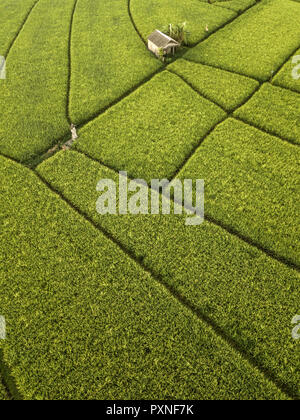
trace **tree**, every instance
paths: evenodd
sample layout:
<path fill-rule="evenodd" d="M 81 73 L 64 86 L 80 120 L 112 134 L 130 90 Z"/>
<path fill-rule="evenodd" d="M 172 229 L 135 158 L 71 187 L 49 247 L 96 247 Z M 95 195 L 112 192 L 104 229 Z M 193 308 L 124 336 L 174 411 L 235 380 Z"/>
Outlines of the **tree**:
<path fill-rule="evenodd" d="M 188 38 L 190 34 L 187 30 L 187 25 L 185 21 L 184 23 L 178 24 L 170 24 L 164 28 L 163 28 L 162 32 L 169 36 L 181 44 L 187 45 L 188 41 Z"/>

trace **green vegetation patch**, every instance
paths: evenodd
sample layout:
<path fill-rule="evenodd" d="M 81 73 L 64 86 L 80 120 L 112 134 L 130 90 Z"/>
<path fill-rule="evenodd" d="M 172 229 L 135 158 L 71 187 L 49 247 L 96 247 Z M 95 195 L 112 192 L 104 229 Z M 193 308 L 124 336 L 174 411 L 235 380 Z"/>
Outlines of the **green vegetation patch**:
<path fill-rule="evenodd" d="M 3 346 L 4 359 L 14 378 L 18 388 L 25 399 L 123 399 L 256 398 L 285 398 L 277 389 L 222 339 L 174 298 L 165 289 L 87 221 L 75 212 L 55 194 L 49 191 L 32 172 L 1 157 L 1 217 L 3 225 L 1 240 L 1 258 L 5 268 L 0 275 L 0 312 L 6 316 L 8 337 Z"/>
<path fill-rule="evenodd" d="M 299 310 L 300 277 L 299 273 L 280 263 L 217 226 L 207 221 L 202 225 L 191 227 L 185 226 L 185 216 L 148 215 L 100 216 L 96 211 L 96 202 L 100 195 L 96 190 L 97 183 L 102 179 L 118 179 L 118 175 L 84 156 L 75 152 L 61 152 L 39 166 L 38 170 L 41 175 L 83 212 L 91 217 L 95 223 L 102 227 L 117 239 L 160 278 L 221 330 L 245 352 L 274 377 L 283 382 L 295 394 L 299 393 L 298 343 L 291 338 L 291 319 Z M 249 387 L 245 381 L 241 389 Z M 214 169 L 218 172 L 218 163 Z"/>
<path fill-rule="evenodd" d="M 299 166 L 300 160 L 300 151 L 298 147 L 284 143 L 273 137 L 233 119 L 229 119 L 218 127 L 205 141 L 178 176 L 181 178 L 204 179 L 206 186 L 206 212 L 262 246 L 291 261 L 300 266 L 300 226 L 295 222 L 300 205 L 299 188 L 298 182 L 300 174 Z"/>
<path fill-rule="evenodd" d="M 0 151 L 18 160 L 27 160 L 43 152 L 52 145 L 55 140 L 66 134 L 68 129 L 66 115 L 66 98 L 68 79 L 68 51 L 69 29 L 74 2 L 73 0 L 52 0 L 50 5 L 49 1 L 41 0 L 34 9 L 19 36 L 8 58 L 6 70 L 7 76 L 6 80 L 0 80 L 1 93 L 0 98 Z"/>
<path fill-rule="evenodd" d="M 216 124 L 226 116 L 225 112 L 215 105 L 199 95 L 177 76 L 168 72 L 163 72 L 112 108 L 80 130 L 80 135 L 75 147 L 102 162 L 117 169 L 127 170 L 134 177 L 141 177 L 145 179 L 171 177 L 202 138 Z"/>
<path fill-rule="evenodd" d="M 37 0 L 25 0 L 19 1 L 5 0 L 1 0 L 0 7 L 0 56 L 6 56 L 10 45 L 15 37 L 18 33 L 21 28 L 24 21 L 28 13 L 33 6 Z"/>
<path fill-rule="evenodd" d="M 256 1 L 257 0 L 218 0 L 213 2 L 214 5 L 229 9 L 234 11 L 240 13 L 244 11 L 251 6 L 255 5 Z"/>
<path fill-rule="evenodd" d="M 300 95 L 296 93 L 266 83 L 247 103 L 236 111 L 235 115 L 247 122 L 252 123 L 270 132 L 271 133 L 289 140 L 300 145 Z"/>
<path fill-rule="evenodd" d="M 10 398 L 4 385 L 2 381 L 1 376 L 0 377 L 0 401 L 9 400 L 10 400 Z"/>
<path fill-rule="evenodd" d="M 257 81 L 249 78 L 225 71 L 180 59 L 175 62 L 167 68 L 182 77 L 204 96 L 218 104 L 228 111 L 232 111 L 240 105 L 258 88 L 259 84 Z"/>
<path fill-rule="evenodd" d="M 210 64 L 225 69 L 235 71 L 239 73 L 265 81 L 271 78 L 272 74 L 282 66 L 299 44 L 300 30 L 299 19 L 300 21 L 300 5 L 294 1 L 286 0 L 265 0 L 239 17 L 233 22 L 218 32 L 195 48 L 187 52 L 186 58 L 206 64 Z"/>
<path fill-rule="evenodd" d="M 207 37 L 212 32 L 236 16 L 236 13 L 227 9 L 217 9 L 213 6 L 198 0 L 167 0 L 131 0 L 131 12 L 136 25 L 139 31 L 145 40 L 156 29 L 161 29 L 170 23 L 175 24 L 183 22 L 187 22 L 187 28 L 190 32 L 189 43 L 193 44 Z M 208 31 L 205 29 L 208 25 Z"/>
<path fill-rule="evenodd" d="M 91 0 L 79 0 L 74 16 L 72 36 L 72 57 L 71 64 L 72 70 L 70 104 L 70 114 L 73 122 L 79 123 L 98 113 L 105 107 L 129 91 L 158 69 L 162 64 L 149 52 L 136 32 L 128 14 L 128 0 L 102 0 L 98 2 Z"/>
<path fill-rule="evenodd" d="M 276 85 L 284 87 L 300 93 L 300 48 L 290 59 L 273 80 L 272 83 Z"/>

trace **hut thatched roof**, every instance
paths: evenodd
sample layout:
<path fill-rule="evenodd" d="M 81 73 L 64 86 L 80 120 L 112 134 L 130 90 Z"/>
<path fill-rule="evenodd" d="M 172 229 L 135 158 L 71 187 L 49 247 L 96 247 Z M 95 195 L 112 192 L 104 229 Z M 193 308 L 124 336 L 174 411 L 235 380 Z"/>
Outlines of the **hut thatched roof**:
<path fill-rule="evenodd" d="M 159 30 L 155 30 L 148 38 L 149 42 L 150 41 L 158 47 L 160 48 L 164 48 L 170 45 L 173 45 L 178 46 L 179 44 L 177 41 L 166 35 L 160 31 Z"/>

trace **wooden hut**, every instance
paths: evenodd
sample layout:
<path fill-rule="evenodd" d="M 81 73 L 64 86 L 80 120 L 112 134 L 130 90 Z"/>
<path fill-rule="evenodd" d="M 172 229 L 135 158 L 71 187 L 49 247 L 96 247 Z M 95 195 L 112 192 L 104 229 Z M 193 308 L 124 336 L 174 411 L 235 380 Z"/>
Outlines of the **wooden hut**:
<path fill-rule="evenodd" d="M 156 56 L 159 56 L 159 50 L 163 50 L 164 55 L 172 54 L 174 55 L 176 51 L 177 48 L 180 47 L 180 43 L 158 30 L 155 30 L 148 38 L 148 49 L 153 52 Z"/>

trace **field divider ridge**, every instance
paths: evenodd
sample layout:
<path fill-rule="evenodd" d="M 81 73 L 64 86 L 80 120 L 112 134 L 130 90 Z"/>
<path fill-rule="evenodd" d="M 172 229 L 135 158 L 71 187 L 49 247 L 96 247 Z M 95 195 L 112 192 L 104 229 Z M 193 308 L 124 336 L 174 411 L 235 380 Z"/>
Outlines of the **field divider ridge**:
<path fill-rule="evenodd" d="M 226 72 L 231 73 L 235 75 L 239 76 L 261 83 L 263 83 L 260 79 L 240 73 L 236 71 L 225 69 L 225 68 L 210 64 L 199 62 L 189 58 L 183 56 L 182 59 L 188 62 L 214 69 Z"/>
<path fill-rule="evenodd" d="M 293 51 L 280 67 L 272 74 L 269 80 L 270 83 L 272 83 L 272 81 L 280 72 L 283 68 L 290 60 L 296 53 L 299 49 L 300 47 L 300 43 L 294 51 L 293 49 Z"/>
<path fill-rule="evenodd" d="M 243 235 L 236 230 L 231 227 L 226 225 L 222 222 L 214 218 L 210 215 L 206 213 L 204 218 L 214 225 L 216 225 L 235 237 L 262 252 L 274 260 L 278 262 L 283 264 L 289 268 L 296 270 L 298 272 L 300 272 L 300 266 L 289 260 L 264 247 L 258 243 L 247 237 Z M 77 149 L 73 149 L 73 152 L 83 155 L 89 159 L 118 174 L 120 169 L 106 164 L 96 159 L 85 152 Z M 18 165 L 25 166 L 31 170 L 36 174 L 38 173 L 34 170 L 36 169 L 0 152 L 0 156 L 12 161 Z M 210 130 L 210 133 L 214 131 L 218 126 L 227 120 L 230 116 L 226 117 Z M 185 165 L 180 169 L 172 179 L 173 180 L 180 172 Z M 207 136 L 206 136 L 197 147 L 197 151 L 199 147 L 200 147 Z M 254 125 L 248 124 L 254 128 L 261 130 Z M 134 179 L 128 175 L 129 181 Z M 234 118 L 243 123 L 245 122 L 237 118 Z M 46 160 L 55 155 L 48 156 Z M 37 166 L 44 160 L 42 160 L 35 166 Z M 175 202 L 172 196 L 171 201 Z M 44 183 L 48 181 L 43 180 Z M 295 145 L 288 142 L 292 145 L 295 146 Z M 151 186 L 147 186 L 151 189 Z"/>
<path fill-rule="evenodd" d="M 267 130 L 253 123 L 243 119 L 243 118 L 237 116 L 233 116 L 234 119 L 241 122 L 258 130 L 268 135 L 275 137 L 280 140 L 286 143 L 288 143 L 292 146 L 296 147 L 300 147 L 300 144 L 295 142 L 291 140 L 278 135 L 270 130 Z"/>
<path fill-rule="evenodd" d="M 262 252 L 269 257 L 286 266 L 289 268 L 300 272 L 300 266 L 289 260 L 264 247 L 258 243 L 247 237 L 241 234 L 233 228 L 226 225 L 222 222 L 214 218 L 210 215 L 206 213 L 205 215 L 205 219 L 214 225 L 226 231 L 226 232 L 244 242 Z M 112 171 L 119 176 L 119 169 L 115 167 L 106 164 L 89 155 L 87 153 L 77 149 L 71 150 L 76 153 L 80 154 L 84 156 L 90 160 Z M 128 180 L 133 182 L 133 178 L 127 173 Z M 176 204 L 175 198 L 171 196 L 170 199 L 172 202 Z M 221 124 L 227 120 L 227 117 L 225 119 L 217 124 L 217 125 Z M 151 184 L 147 186 L 151 191 Z M 34 173 L 37 172 L 33 169 Z M 182 209 L 185 209 L 184 205 Z"/>
<path fill-rule="evenodd" d="M 186 80 L 184 76 L 178 74 L 174 71 L 168 68 L 165 70 L 167 71 L 180 79 L 186 84 L 196 93 L 201 97 L 212 103 L 221 109 L 227 114 L 228 114 L 228 111 L 222 106 L 215 101 L 211 99 L 206 95 L 202 93 L 193 86 L 190 82 Z"/>
<path fill-rule="evenodd" d="M 98 118 L 111 108 L 133 93 L 149 81 L 158 74 L 166 70 L 167 66 L 165 63 L 165 65 L 144 79 L 138 84 L 134 86 L 129 90 L 119 97 L 117 98 L 108 105 L 87 119 L 82 121 L 78 124 L 77 128 L 81 129 Z M 41 153 L 28 161 L 18 162 L 30 168 L 34 168 L 40 163 L 48 158 L 53 156 L 56 152 L 47 155 L 48 148 Z M 187 51 L 208 39 L 212 35 L 223 28 L 231 23 L 236 19 L 241 16 L 250 9 L 257 5 L 255 4 L 250 6 L 240 14 L 234 17 L 223 25 L 215 30 L 206 38 L 191 46 Z M 29 12 L 20 30 L 15 38 L 14 43 L 23 28 L 29 17 L 34 8 L 36 7 L 40 0 L 37 0 L 36 2 Z M 69 111 L 69 107 L 70 99 L 69 101 L 70 89 L 67 88 L 68 90 L 66 109 L 67 107 L 67 119 L 70 123 Z M 53 146 L 60 146 L 63 138 L 59 138 L 53 142 Z M 71 84 L 71 72 L 69 68 L 70 75 L 68 84 Z M 76 7 L 75 6 L 71 20 L 73 21 L 75 11 Z M 183 55 L 178 58 L 184 58 L 184 53 Z M 131 0 L 128 0 L 129 4 Z M 69 64 L 70 62 L 70 56 L 69 58 Z M 65 140 L 64 136 L 63 140 Z"/>
<path fill-rule="evenodd" d="M 168 65 L 165 65 L 133 87 L 118 98 L 102 109 L 100 112 L 93 115 L 89 118 L 85 120 L 78 124 L 79 130 L 95 120 L 102 115 L 111 108 L 133 93 L 149 81 L 158 74 L 165 70 L 172 72 L 168 69 Z M 55 152 L 47 156 L 48 148 L 39 155 L 33 159 L 36 163 L 28 162 L 24 162 L 25 166 L 32 167 L 36 167 L 40 163 L 48 158 L 53 156 L 56 152 Z M 252 77 L 225 69 L 220 67 L 204 64 L 185 58 L 183 53 L 183 57 L 178 57 L 187 61 L 225 71 L 255 80 L 262 84 L 263 82 L 259 80 Z M 212 35 L 223 28 L 231 23 L 236 19 L 241 16 L 245 13 L 250 9 L 256 6 L 259 2 L 255 4 L 250 6 L 240 14 L 224 24 L 223 26 L 218 28 L 213 32 L 206 38 L 195 44 L 195 46 L 205 41 Z M 62 139 L 55 140 L 53 144 L 54 145 L 60 146 L 65 137 Z M 67 108 L 69 108 L 69 99 L 70 91 L 69 89 L 67 100 L 68 101 Z M 250 98 L 248 98 L 245 102 L 235 109 L 233 112 L 241 106 L 245 104 Z M 78 0 L 76 2 L 73 13 L 72 18 L 73 19 L 76 7 Z M 67 110 L 68 121 L 70 121 L 69 110 Z M 37 1 L 31 10 L 35 7 L 40 0 Z M 71 80 L 71 68 L 70 70 L 70 76 L 69 84 Z M 286 64 L 284 63 L 278 71 L 279 72 L 282 67 Z M 128 0 L 128 5 L 130 5 L 130 0 Z M 232 115 L 229 113 L 228 118 Z M 189 51 L 192 48 L 188 48 Z M 173 61 L 174 63 L 177 59 Z M 275 76 L 273 74 L 272 78 Z M 219 104 L 218 106 L 222 108 Z M 281 139 L 285 141 L 285 139 Z M 200 94 L 199 92 L 196 93 Z"/>
<path fill-rule="evenodd" d="M 134 29 L 141 40 L 145 46 L 147 46 L 147 42 L 146 41 L 143 37 L 138 28 L 133 17 L 131 10 L 131 0 L 127 0 L 128 15 Z"/>
<path fill-rule="evenodd" d="M 108 111 L 114 106 L 132 94 L 148 82 L 152 80 L 155 76 L 164 71 L 165 71 L 165 67 L 162 67 L 150 75 L 137 85 L 133 87 L 128 91 L 108 105 L 101 110 L 101 112 L 78 124 L 76 127 L 80 130 L 100 117 Z M 23 164 L 31 169 L 34 168 L 44 161 L 48 159 L 58 152 L 60 147 L 68 140 L 70 136 L 66 132 L 66 135 L 57 139 L 53 143 L 53 147 L 57 146 L 57 150 L 48 154 L 49 147 L 38 155 L 28 161 L 21 162 L 16 160 L 16 162 Z"/>
<path fill-rule="evenodd" d="M 101 111 L 96 113 L 86 120 L 84 120 L 77 125 L 78 128 L 81 129 L 91 123 L 120 102 L 124 99 L 129 96 L 140 88 L 145 84 L 148 82 L 158 74 L 164 71 L 165 71 L 165 66 L 161 68 L 160 68 L 150 75 L 145 78 L 139 83 L 117 98 L 108 105 L 101 109 Z"/>
<path fill-rule="evenodd" d="M 172 180 L 176 178 L 176 177 L 193 157 L 194 155 L 202 145 L 203 143 L 210 134 L 221 124 L 225 121 L 230 118 L 235 118 L 233 115 L 235 111 L 245 104 L 258 92 L 262 85 L 263 84 L 259 84 L 255 90 L 248 96 L 244 99 L 242 103 L 240 104 L 234 109 L 229 113 L 228 112 L 224 110 L 226 112 L 227 116 L 213 127 L 211 129 L 203 138 L 201 138 L 199 142 L 194 148 L 191 152 L 186 158 L 180 167 L 176 170 L 172 176 Z"/>
<path fill-rule="evenodd" d="M 133 93 L 149 81 L 158 74 L 167 69 L 167 63 L 164 66 L 145 78 L 138 84 L 133 87 L 118 98 L 117 98 L 108 105 L 100 110 L 100 111 L 96 113 L 86 120 L 82 120 L 78 125 L 78 129 L 82 128 L 99 117 L 103 114 L 108 110 L 124 99 L 132 93 Z M 206 41 L 208 38 L 219 30 L 223 29 L 227 25 L 231 23 L 236 19 L 241 16 L 250 9 L 257 4 L 251 6 L 242 13 L 236 16 L 232 19 L 211 33 L 210 33 L 208 37 L 189 47 L 186 52 L 193 48 L 202 42 Z M 184 54 L 177 58 L 184 58 Z M 177 61 L 176 58 L 173 62 Z M 145 44 L 144 40 L 143 41 Z M 243 76 L 246 77 L 248 76 Z"/>
<path fill-rule="evenodd" d="M 20 392 L 17 387 L 15 379 L 12 375 L 10 370 L 6 364 L 4 360 L 3 353 L 3 351 L 0 347 L 0 370 L 2 377 L 2 381 L 1 381 L 8 395 L 11 399 L 12 400 L 16 401 L 20 401 L 24 400 L 24 398 L 20 393 Z"/>
<path fill-rule="evenodd" d="M 79 0 L 74 0 L 74 6 L 71 17 L 70 28 L 69 35 L 68 56 L 69 65 L 68 72 L 68 82 L 67 86 L 66 107 L 66 117 L 70 125 L 72 122 L 70 116 L 70 98 L 71 86 L 72 66 L 72 35 L 73 31 L 74 17 L 76 10 L 77 5 Z"/>
<path fill-rule="evenodd" d="M 37 177 L 55 194 L 84 219 L 92 225 L 96 230 L 100 232 L 113 243 L 133 261 L 142 268 L 144 272 L 148 274 L 175 299 L 183 306 L 190 311 L 218 336 L 224 341 L 236 352 L 255 369 L 259 371 L 264 377 L 272 383 L 283 393 L 289 398 L 297 400 L 298 396 L 294 394 L 293 390 L 285 383 L 276 377 L 267 369 L 258 362 L 255 358 L 250 355 L 229 335 L 214 321 L 202 311 L 189 302 L 187 298 L 180 293 L 173 287 L 165 282 L 161 276 L 145 265 L 142 258 L 138 258 L 125 246 L 105 229 L 94 222 L 87 213 L 80 209 L 75 205 L 60 192 L 58 191 L 36 171 L 32 170 Z"/>
<path fill-rule="evenodd" d="M 19 30 L 11 42 L 7 50 L 5 55 L 6 59 L 6 61 L 15 43 L 19 36 L 26 24 L 31 14 L 40 1 L 41 0 L 36 0 L 36 1 L 33 5 L 28 12 L 21 25 Z"/>
<path fill-rule="evenodd" d="M 281 88 L 282 89 L 288 91 L 293 94 L 294 93 L 298 94 L 299 96 L 300 94 L 300 92 L 297 90 L 290 87 L 287 87 L 280 84 L 273 80 L 270 83 L 272 86 Z M 293 0 L 289 0 L 291 1 Z"/>
<path fill-rule="evenodd" d="M 239 15 L 236 11 L 236 16 L 234 16 L 222 25 L 217 28 L 210 33 L 207 37 L 193 44 L 189 45 L 189 47 L 186 53 L 191 49 L 197 46 L 206 41 L 213 35 L 225 28 L 228 24 L 229 25 L 248 11 L 254 7 L 258 5 L 257 4 L 256 2 L 255 4 L 251 5 L 241 13 Z M 211 6 L 213 6 L 215 7 L 212 3 Z"/>
<path fill-rule="evenodd" d="M 125 246 L 112 235 L 93 221 L 90 216 L 76 206 L 60 192 L 57 190 L 35 170 L 29 168 L 45 186 L 63 201 L 78 214 L 93 226 L 93 227 L 116 245 L 132 260 L 137 264 L 157 282 L 163 287 L 180 303 L 200 319 L 221 338 L 237 352 L 254 368 L 258 370 L 282 392 L 290 399 L 298 400 L 299 398 L 288 385 L 277 378 L 267 369 L 258 362 L 254 357 L 250 355 L 229 335 L 216 323 L 208 316 L 193 305 L 182 295 L 170 285 L 165 282 L 160 275 L 156 274 L 143 263 L 143 258 L 139 259 Z M 235 234 L 233 230 L 229 231 L 218 222 L 209 217 L 204 216 L 209 222 L 218 226 L 225 230 L 232 235 L 254 247 L 265 253 L 270 257 L 300 272 L 300 267 L 292 267 L 291 264 L 287 264 L 276 257 L 272 256 L 271 251 L 267 251 L 248 240 L 243 238 L 240 234 Z M 0 352 L 0 369 L 6 369 L 6 377 L 10 384 L 10 390 L 13 390 L 14 398 L 19 399 L 23 399 L 14 384 L 14 379 L 10 376 L 6 366 L 2 364 L 1 351 Z M 76 153 L 79 153 L 96 162 L 112 170 L 117 173 L 116 169 L 107 167 L 97 160 L 87 155 L 83 152 L 75 150 Z M 21 163 L 12 158 L 4 156 L 0 152 L 0 155 L 8 159 L 21 166 Z"/>

